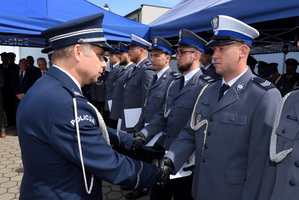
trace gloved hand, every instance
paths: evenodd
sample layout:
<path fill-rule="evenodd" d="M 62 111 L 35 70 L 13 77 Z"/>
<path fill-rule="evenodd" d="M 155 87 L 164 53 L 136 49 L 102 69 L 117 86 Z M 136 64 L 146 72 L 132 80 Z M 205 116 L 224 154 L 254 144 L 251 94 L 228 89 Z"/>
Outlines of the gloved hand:
<path fill-rule="evenodd" d="M 146 140 L 144 134 L 141 132 L 136 132 L 134 133 L 133 134 L 133 141 L 132 148 L 133 150 L 137 150 L 141 148 L 142 146 L 142 145 L 146 143 Z"/>
<path fill-rule="evenodd" d="M 153 163 L 154 164 L 158 167 L 157 184 L 159 186 L 164 187 L 167 182 L 169 179 L 169 175 L 174 171 L 174 167 L 172 162 L 170 158 L 166 157 L 165 157 L 160 160 L 159 165 L 157 160 L 154 160 Z"/>
<path fill-rule="evenodd" d="M 195 165 L 191 165 L 191 166 L 183 168 L 183 171 L 191 171 L 193 175 L 195 169 Z"/>

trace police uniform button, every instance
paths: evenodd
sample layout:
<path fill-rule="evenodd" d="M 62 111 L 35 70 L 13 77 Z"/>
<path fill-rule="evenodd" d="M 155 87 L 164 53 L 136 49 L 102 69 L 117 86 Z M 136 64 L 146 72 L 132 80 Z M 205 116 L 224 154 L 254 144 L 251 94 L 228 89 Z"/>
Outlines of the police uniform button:
<path fill-rule="evenodd" d="M 293 164 L 298 168 L 299 168 L 299 161 L 297 161 Z"/>
<path fill-rule="evenodd" d="M 214 120 L 212 116 L 211 115 L 210 120 L 212 122 Z"/>
<path fill-rule="evenodd" d="M 290 186 L 295 186 L 295 181 L 294 180 L 290 180 L 289 182 Z"/>
<path fill-rule="evenodd" d="M 233 118 L 232 117 L 231 122 L 234 122 L 236 120 Z"/>
<path fill-rule="evenodd" d="M 172 113 L 170 116 L 171 117 L 173 117 Z"/>
<path fill-rule="evenodd" d="M 282 133 L 285 134 L 285 130 L 286 129 L 282 130 Z"/>
<path fill-rule="evenodd" d="M 201 160 L 205 163 L 206 161 L 207 163 L 207 159 L 205 158 Z"/>
<path fill-rule="evenodd" d="M 149 189 L 145 188 L 144 187 L 143 192 L 145 192 Z"/>
<path fill-rule="evenodd" d="M 211 133 L 209 130 L 207 133 L 210 137 Z"/>

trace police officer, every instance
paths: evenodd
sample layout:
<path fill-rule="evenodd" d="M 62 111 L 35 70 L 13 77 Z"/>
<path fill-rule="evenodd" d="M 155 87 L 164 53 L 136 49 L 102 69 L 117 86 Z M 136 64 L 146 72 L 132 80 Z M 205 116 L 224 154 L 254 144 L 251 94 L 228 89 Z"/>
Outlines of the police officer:
<path fill-rule="evenodd" d="M 119 154 L 111 148 L 107 131 L 100 114 L 83 96 L 80 88 L 84 85 L 96 81 L 102 71 L 102 66 L 105 62 L 103 56 L 105 51 L 111 48 L 106 42 L 102 28 L 103 13 L 100 13 L 69 21 L 43 31 L 42 36 L 48 38 L 54 51 L 52 57 L 53 64 L 44 76 L 39 79 L 39 84 L 35 84 L 25 96 L 21 102 L 17 115 L 18 131 L 24 169 L 24 174 L 21 186 L 20 199 L 102 199 L 101 183 L 102 179 L 111 183 L 127 185 L 142 190 L 150 190 L 155 182 L 157 174 L 156 166 L 137 161 Z"/>
<path fill-rule="evenodd" d="M 299 163 L 298 154 L 299 150 L 298 143 L 298 131 L 299 127 L 298 123 L 299 115 L 299 91 L 297 87 L 295 90 L 285 95 L 279 106 L 273 128 L 271 137 L 270 148 L 270 160 L 266 163 L 266 167 L 264 171 L 264 177 L 263 182 L 258 200 L 262 200 L 266 199 L 270 200 L 293 199 L 298 199 L 299 193 L 297 189 L 298 181 L 298 175 Z M 299 26 L 291 30 L 297 35 L 299 35 Z M 299 46 L 298 42 L 297 46 Z"/>
<path fill-rule="evenodd" d="M 121 130 L 128 132 L 132 132 L 139 119 L 142 110 L 142 106 L 144 105 L 146 93 L 150 82 L 154 76 L 155 72 L 151 63 L 147 57 L 147 51 L 151 46 L 151 44 L 145 40 L 131 33 L 131 40 L 129 54 L 131 61 L 136 64 L 136 65 L 130 74 L 129 73 L 128 79 L 125 85 L 123 103 L 123 112 L 122 117 Z"/>
<path fill-rule="evenodd" d="M 169 65 L 170 60 L 173 53 L 172 45 L 166 40 L 160 37 L 154 37 L 153 40 L 153 46 L 149 49 L 151 57 L 151 62 L 156 73 L 153 78 L 146 94 L 146 99 L 143 107 L 142 108 L 142 113 L 138 122 L 134 129 L 135 133 L 136 132 L 140 131 L 144 126 L 148 124 L 155 114 L 160 111 L 165 102 L 166 94 L 169 84 L 180 77 L 179 73 L 172 71 Z M 156 154 L 160 155 L 162 153 L 153 151 L 151 147 L 147 150 L 143 149 L 138 149 L 136 153 L 137 154 L 135 158 L 146 162 L 151 163 L 156 156 Z M 137 191 L 134 191 L 125 195 L 126 199 L 135 199 L 145 195 L 147 193 L 141 193 Z M 136 144 L 135 148 L 141 148 L 142 142 Z"/>
<path fill-rule="evenodd" d="M 256 199 L 259 194 L 264 166 L 267 160 L 269 143 L 276 108 L 281 99 L 279 91 L 270 82 L 253 75 L 246 62 L 252 42 L 259 34 L 257 30 L 238 20 L 228 16 L 220 15 L 213 17 L 212 22 L 214 33 L 212 39 L 208 44 L 214 51 L 213 58 L 215 63 L 216 71 L 222 78 L 212 83 L 205 88 L 198 97 L 191 117 L 185 128 L 180 132 L 180 136 L 170 147 L 164 158 L 160 162 L 161 169 L 165 171 L 173 170 L 178 171 L 195 149 L 196 160 L 192 188 L 192 195 L 194 199 L 225 200 Z"/>
<path fill-rule="evenodd" d="M 114 87 L 114 83 L 120 69 L 118 54 L 119 54 L 118 47 L 117 47 L 113 45 L 112 46 L 113 49 L 109 51 L 110 58 L 109 56 L 109 58 L 111 66 L 111 69 L 108 75 L 106 83 L 106 89 L 105 106 L 104 111 L 109 113 L 109 116 L 106 116 L 109 118 L 108 122 L 108 126 L 112 128 L 116 129 L 117 125 L 117 121 L 112 121 L 110 118 L 111 105 L 112 101 L 112 96 Z"/>
<path fill-rule="evenodd" d="M 124 90 L 124 86 L 127 81 L 129 75 L 135 66 L 135 64 L 134 63 L 130 61 L 130 57 L 128 53 L 129 49 L 129 46 L 121 42 L 120 41 L 118 50 L 119 52 L 119 57 L 121 69 L 120 70 L 115 78 L 115 81 L 113 85 L 113 91 L 111 99 L 112 99 L 111 107 L 110 118 L 113 121 L 117 121 L 117 122 L 122 118 L 123 104 Z"/>
<path fill-rule="evenodd" d="M 178 70 L 182 72 L 184 76 L 173 82 L 168 89 L 165 103 L 160 111 L 156 114 L 154 116 L 148 125 L 143 128 L 140 132 L 135 134 L 137 136 L 142 135 L 146 138 L 147 146 L 152 147 L 152 151 L 161 152 L 155 155 L 155 159 L 161 159 L 166 149 L 166 152 L 172 143 L 178 138 L 180 130 L 185 126 L 189 119 L 197 96 L 205 84 L 206 85 L 211 79 L 210 77 L 203 75 L 200 69 L 200 59 L 205 50 L 206 41 L 189 30 L 183 29 L 179 31 L 179 40 L 177 44 L 172 47 L 176 49 L 176 54 L 178 62 Z M 170 200 L 172 196 L 176 199 L 192 199 L 191 195 L 192 175 L 188 172 L 183 177 L 171 179 L 166 186 L 162 188 L 158 187 L 154 187 L 151 195 L 151 199 L 156 200 Z M 153 138 L 158 137 L 159 135 L 161 136 L 157 139 Z M 133 142 L 137 142 L 135 138 Z M 188 157 L 184 160 L 187 161 Z"/>
<path fill-rule="evenodd" d="M 200 61 L 203 66 L 201 69 L 203 73 L 204 74 L 211 77 L 211 78 L 215 79 L 220 77 L 220 75 L 216 73 L 215 67 L 213 63 L 212 64 L 212 60 L 213 50 L 210 48 L 206 48 L 206 50 L 205 54 L 203 54 Z"/>
<path fill-rule="evenodd" d="M 146 99 L 139 121 L 133 130 L 136 132 L 140 131 L 144 126 L 148 124 L 154 115 L 161 109 L 165 102 L 166 94 L 169 84 L 174 80 L 180 78 L 179 73 L 172 71 L 169 65 L 171 57 L 174 52 L 170 43 L 166 40 L 160 37 L 155 37 L 153 40 L 153 46 L 149 49 L 151 57 L 151 62 L 156 73 L 153 78 L 146 94 Z"/>

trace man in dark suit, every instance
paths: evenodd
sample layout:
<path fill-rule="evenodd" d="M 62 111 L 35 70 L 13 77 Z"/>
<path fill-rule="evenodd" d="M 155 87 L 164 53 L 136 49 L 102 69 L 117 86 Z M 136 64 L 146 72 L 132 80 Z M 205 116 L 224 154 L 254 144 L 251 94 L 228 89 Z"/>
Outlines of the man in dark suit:
<path fill-rule="evenodd" d="M 150 82 L 154 76 L 155 72 L 150 61 L 148 60 L 147 56 L 149 47 L 150 48 L 151 44 L 145 40 L 131 33 L 131 40 L 129 54 L 131 61 L 136 64 L 136 65 L 130 74 L 129 73 L 128 79 L 124 87 L 123 111 L 122 115 L 122 119 L 121 130 L 128 132 L 133 132 L 134 128 L 138 121 L 142 110 L 142 106 L 144 105 L 146 93 Z"/>
<path fill-rule="evenodd" d="M 281 99 L 280 93 L 273 84 L 266 80 L 253 75 L 246 63 L 252 40 L 260 35 L 257 30 L 242 22 L 229 16 L 219 15 L 212 18 L 213 36 L 208 44 L 214 51 L 213 56 L 216 72 L 223 77 L 208 85 L 198 98 L 189 121 L 179 134 L 179 138 L 171 145 L 165 156 L 160 162 L 161 170 L 171 172 L 171 170 L 178 171 L 184 164 L 190 155 L 195 151 L 196 160 L 192 188 L 192 195 L 195 200 L 207 199 L 212 200 L 250 200 L 257 199 L 260 190 L 264 168 L 267 160 L 270 137 L 277 107 Z"/>
<path fill-rule="evenodd" d="M 29 89 L 32 85 L 33 78 L 32 77 L 32 72 L 28 71 L 27 68 L 27 60 L 24 58 L 19 60 L 19 70 L 12 73 L 11 78 L 11 89 L 14 96 L 14 98 L 15 110 L 17 111 L 18 106 L 20 101 L 21 101 L 25 94 Z"/>
<path fill-rule="evenodd" d="M 3 93 L 3 101 L 4 109 L 7 120 L 7 124 L 8 126 L 12 126 L 15 125 L 15 111 L 14 100 L 14 96 L 11 89 L 10 84 L 11 74 L 19 69 L 19 67 L 15 65 L 10 65 L 8 61 L 8 54 L 5 52 L 4 51 L 1 55 L 2 64 L 0 64 L 0 69 L 4 70 L 3 71 L 4 81 L 4 85 L 2 89 Z"/>
<path fill-rule="evenodd" d="M 156 166 L 131 159 L 116 152 L 109 146 L 112 139 L 100 114 L 97 110 L 83 95 L 80 88 L 97 80 L 101 73 L 105 62 L 103 56 L 106 50 L 110 50 L 110 46 L 106 41 L 102 27 L 104 13 L 99 13 L 63 23 L 42 32 L 42 36 L 49 39 L 51 46 L 48 50 L 53 50 L 52 65 L 45 75 L 38 80 L 39 84 L 34 84 L 24 97 L 20 103 L 17 115 L 17 120 L 19 135 L 19 139 L 24 167 L 24 174 L 21 185 L 20 199 L 82 199 L 89 200 L 93 199 L 102 200 L 102 180 L 117 184 L 125 185 L 136 188 L 141 191 L 150 190 L 155 183 L 158 176 L 158 171 Z"/>
<path fill-rule="evenodd" d="M 41 72 L 38 67 L 34 66 L 34 64 L 35 60 L 34 60 L 33 56 L 27 56 L 27 58 L 26 59 L 28 64 L 27 71 L 32 72 L 33 78 L 33 83 L 40 77 L 39 75 Z M 33 77 L 36 76 L 38 77 Z"/>
<path fill-rule="evenodd" d="M 206 51 L 202 56 L 200 61 L 203 66 L 201 69 L 203 73 L 204 74 L 211 77 L 211 78 L 215 79 L 220 77 L 220 75 L 216 73 L 215 67 L 213 63 L 212 64 L 212 60 L 213 50 L 209 48 L 206 48 Z"/>

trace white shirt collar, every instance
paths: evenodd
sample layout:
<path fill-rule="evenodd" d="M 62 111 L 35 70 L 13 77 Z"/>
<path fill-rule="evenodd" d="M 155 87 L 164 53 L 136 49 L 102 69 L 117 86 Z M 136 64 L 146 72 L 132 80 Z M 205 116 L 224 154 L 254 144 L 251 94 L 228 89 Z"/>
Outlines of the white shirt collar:
<path fill-rule="evenodd" d="M 160 78 L 169 67 L 168 65 L 167 67 L 166 67 L 157 73 L 157 80 Z"/>
<path fill-rule="evenodd" d="M 146 60 L 146 57 L 140 61 L 140 62 L 135 66 L 139 68 L 140 66 L 139 65 L 145 58 Z"/>
<path fill-rule="evenodd" d="M 245 73 L 248 69 L 248 67 L 244 70 L 245 71 L 233 79 L 231 80 L 227 83 L 225 82 L 223 76 L 222 79 L 222 85 L 224 83 L 229 85 L 231 87 L 244 73 L 245 75 Z"/>
<path fill-rule="evenodd" d="M 185 84 L 184 82 L 185 86 L 187 82 L 201 69 L 198 68 L 196 69 L 191 71 L 185 75 L 184 76 Z"/>
<path fill-rule="evenodd" d="M 111 67 L 113 68 L 116 67 L 119 63 L 119 62 L 115 64 Z"/>
<path fill-rule="evenodd" d="M 69 76 L 74 82 L 77 86 L 82 93 L 81 88 L 79 82 L 70 74 L 63 69 L 58 66 L 54 65 L 51 65 L 57 68 Z"/>

